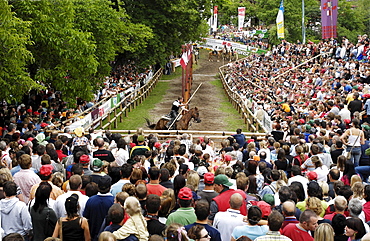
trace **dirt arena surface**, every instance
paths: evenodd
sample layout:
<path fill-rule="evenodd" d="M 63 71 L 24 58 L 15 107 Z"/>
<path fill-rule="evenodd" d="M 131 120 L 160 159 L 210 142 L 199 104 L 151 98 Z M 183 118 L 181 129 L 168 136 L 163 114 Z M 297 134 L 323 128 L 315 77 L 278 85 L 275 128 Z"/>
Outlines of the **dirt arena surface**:
<path fill-rule="evenodd" d="M 193 82 L 191 95 L 192 95 L 201 82 L 202 85 L 190 102 L 189 108 L 197 107 L 200 113 L 201 123 L 197 123 L 191 122 L 190 130 L 216 131 L 225 130 L 227 125 L 223 121 L 225 117 L 224 114 L 219 112 L 220 105 L 220 96 L 224 95 L 224 90 L 209 83 L 217 79 L 218 68 L 223 65 L 222 61 L 218 62 L 209 62 L 205 57 L 209 56 L 201 56 L 199 63 L 200 67 L 193 71 Z M 169 113 L 173 102 L 179 96 L 182 94 L 181 85 L 182 87 L 181 76 L 172 80 L 160 80 L 170 82 L 168 93 L 160 104 L 156 105 L 154 109 L 151 110 L 150 115 L 153 116 L 161 116 Z M 207 53 L 202 50 L 201 54 L 205 55 Z M 177 68 L 176 71 L 181 71 L 181 68 Z M 158 121 L 157 119 L 152 121 Z"/>

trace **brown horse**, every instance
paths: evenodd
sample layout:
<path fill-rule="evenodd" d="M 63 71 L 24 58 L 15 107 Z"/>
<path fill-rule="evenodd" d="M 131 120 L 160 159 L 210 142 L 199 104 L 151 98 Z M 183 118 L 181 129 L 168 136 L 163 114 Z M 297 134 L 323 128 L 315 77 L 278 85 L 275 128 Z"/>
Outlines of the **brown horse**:
<path fill-rule="evenodd" d="M 202 121 L 199 117 L 199 111 L 197 107 L 193 108 L 192 108 L 182 116 L 182 118 L 175 123 L 172 128 L 176 130 L 186 130 L 188 129 L 190 120 L 193 119 L 196 123 L 200 123 Z M 159 130 L 167 130 L 167 124 L 169 121 L 168 119 L 162 118 L 155 124 L 151 124 L 149 120 L 146 117 L 147 125 L 150 129 Z"/>
<path fill-rule="evenodd" d="M 213 62 L 214 60 L 215 58 L 217 62 L 219 62 L 222 54 L 222 51 L 211 51 L 209 52 L 209 56 L 208 60 Z"/>

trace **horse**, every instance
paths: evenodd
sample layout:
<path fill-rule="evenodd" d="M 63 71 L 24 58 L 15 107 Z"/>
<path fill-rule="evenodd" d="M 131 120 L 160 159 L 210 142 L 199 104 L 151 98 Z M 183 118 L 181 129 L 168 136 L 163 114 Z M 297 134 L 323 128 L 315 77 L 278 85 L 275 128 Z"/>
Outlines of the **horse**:
<path fill-rule="evenodd" d="M 202 121 L 199 117 L 199 111 L 197 107 L 193 108 L 192 108 L 187 112 L 174 124 L 172 128 L 176 130 L 186 130 L 188 129 L 190 120 L 193 119 L 196 123 L 200 123 Z M 148 127 L 153 130 L 168 130 L 167 125 L 170 120 L 166 119 L 167 118 L 162 118 L 155 124 L 151 124 L 149 120 L 146 117 L 147 127 Z"/>
<path fill-rule="evenodd" d="M 237 61 L 238 59 L 238 53 L 235 51 L 232 52 L 234 53 L 230 53 L 230 62 Z"/>
<path fill-rule="evenodd" d="M 213 62 L 213 60 L 215 57 L 218 63 L 220 60 L 221 55 L 220 51 L 219 51 L 213 50 L 215 51 L 211 51 L 209 52 L 209 56 L 208 60 Z"/>

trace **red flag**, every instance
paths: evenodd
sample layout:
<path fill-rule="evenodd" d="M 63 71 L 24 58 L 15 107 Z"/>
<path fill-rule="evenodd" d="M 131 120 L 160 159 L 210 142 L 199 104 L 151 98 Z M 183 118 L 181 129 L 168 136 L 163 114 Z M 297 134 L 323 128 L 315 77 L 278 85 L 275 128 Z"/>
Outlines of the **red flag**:
<path fill-rule="evenodd" d="M 180 60 L 180 63 L 183 69 L 185 69 L 187 65 L 188 61 L 188 54 L 185 52 L 184 51 Z"/>

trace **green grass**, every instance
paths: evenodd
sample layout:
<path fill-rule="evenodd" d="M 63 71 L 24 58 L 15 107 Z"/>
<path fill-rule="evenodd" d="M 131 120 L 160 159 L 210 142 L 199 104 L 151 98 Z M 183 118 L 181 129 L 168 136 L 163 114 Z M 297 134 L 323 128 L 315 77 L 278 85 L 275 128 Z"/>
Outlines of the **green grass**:
<path fill-rule="evenodd" d="M 232 105 L 228 100 L 227 96 L 225 95 L 223 91 L 219 95 L 218 93 L 218 97 L 221 101 L 221 107 L 217 110 L 221 113 L 223 113 L 224 117 L 224 122 L 226 123 L 227 127 L 227 131 L 234 131 L 239 128 L 244 129 L 245 129 L 246 126 L 240 114 L 239 113 Z M 216 80 L 210 82 L 210 83 L 218 88 L 222 89 L 223 87 L 222 83 L 220 79 L 216 79 Z"/>
<path fill-rule="evenodd" d="M 169 88 L 169 82 L 165 82 L 159 81 L 156 87 L 144 101 L 132 111 L 128 113 L 128 117 L 121 119 L 124 121 L 121 123 L 118 122 L 116 130 L 134 130 L 138 128 L 143 126 L 146 122 L 144 118 L 145 117 L 150 119 L 149 112 L 154 108 L 156 104 L 162 102 L 164 96 Z M 103 123 L 103 125 L 107 123 L 107 118 Z M 111 118 L 115 117 L 112 113 Z M 111 128 L 113 130 L 113 124 Z"/>

